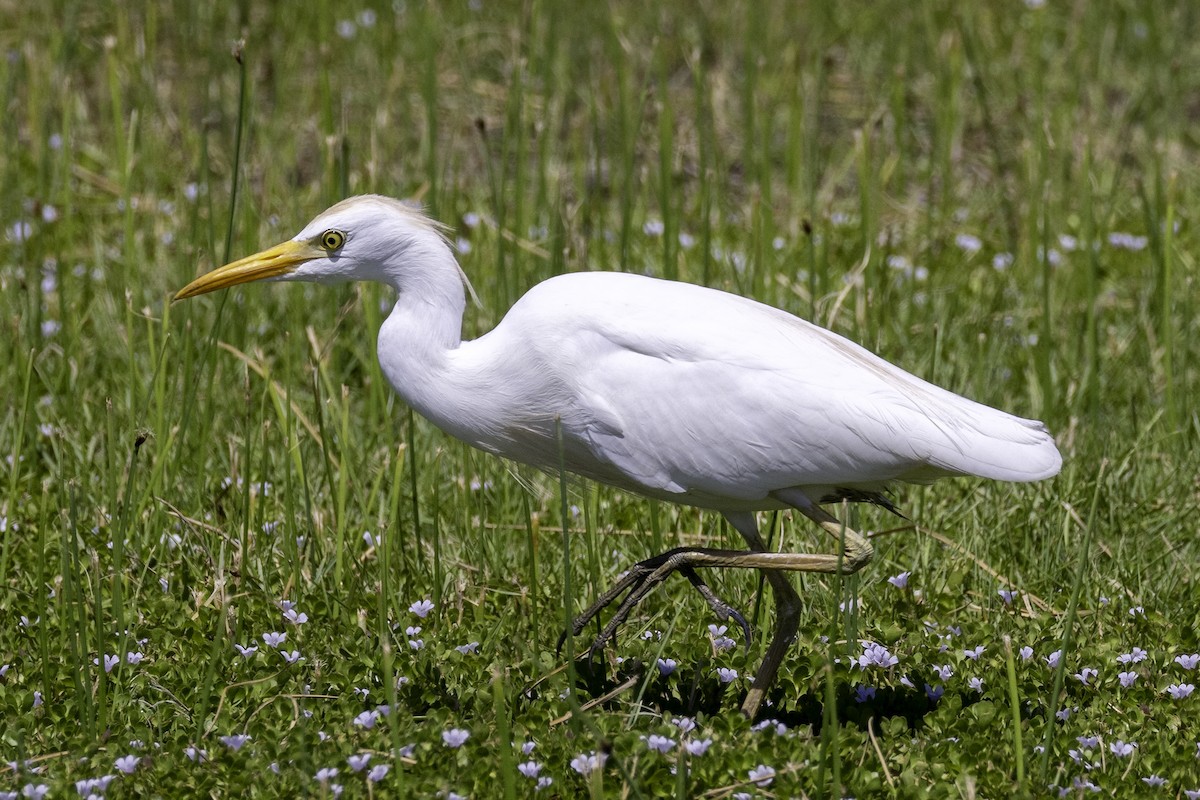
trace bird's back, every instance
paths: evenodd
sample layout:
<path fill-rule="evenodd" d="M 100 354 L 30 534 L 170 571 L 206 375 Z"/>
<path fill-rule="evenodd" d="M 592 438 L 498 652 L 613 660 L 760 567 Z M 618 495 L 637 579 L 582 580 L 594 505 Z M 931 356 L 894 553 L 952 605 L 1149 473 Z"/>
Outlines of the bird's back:
<path fill-rule="evenodd" d="M 721 509 L 771 507 L 770 492 L 798 487 L 816 501 L 842 490 L 876 492 L 892 481 L 926 482 L 943 476 L 970 475 L 1009 481 L 1033 481 L 1057 474 L 1062 460 L 1045 426 L 968 400 L 913 376 L 846 339 L 775 308 L 717 290 L 629 274 L 595 272 L 557 276 L 537 286 L 520 300 L 494 332 L 466 346 L 475 362 L 504 359 L 504 371 L 524 370 L 530 395 L 512 397 L 506 413 L 515 427 L 493 442 L 475 441 L 487 449 L 552 470 L 558 459 L 543 442 L 524 452 L 514 445 L 523 437 L 546 437 L 546 419 L 560 420 L 570 470 L 655 496 Z"/>

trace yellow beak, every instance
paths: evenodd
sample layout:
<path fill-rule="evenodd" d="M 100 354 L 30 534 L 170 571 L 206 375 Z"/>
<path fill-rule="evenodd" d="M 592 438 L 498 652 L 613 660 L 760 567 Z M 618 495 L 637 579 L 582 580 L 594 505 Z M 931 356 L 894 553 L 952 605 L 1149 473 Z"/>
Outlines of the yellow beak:
<path fill-rule="evenodd" d="M 326 251 L 312 244 L 289 240 L 261 252 L 228 264 L 203 275 L 193 281 L 175 294 L 173 302 L 243 283 L 281 276 L 291 273 L 304 262 L 326 256 Z"/>

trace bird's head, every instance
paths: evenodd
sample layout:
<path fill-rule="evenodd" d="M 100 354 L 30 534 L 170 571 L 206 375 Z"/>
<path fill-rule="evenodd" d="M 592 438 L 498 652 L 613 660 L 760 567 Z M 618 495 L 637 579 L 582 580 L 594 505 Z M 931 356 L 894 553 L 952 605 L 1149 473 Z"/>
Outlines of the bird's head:
<path fill-rule="evenodd" d="M 419 211 L 396 200 L 378 195 L 362 195 L 343 200 L 317 216 L 293 238 L 261 252 L 233 262 L 201 276 L 176 293 L 173 300 L 180 300 L 235 285 L 259 280 L 334 283 L 363 280 L 384 282 L 401 291 L 417 287 L 431 280 L 435 271 L 453 270 L 465 281 L 446 244 L 441 227 Z"/>

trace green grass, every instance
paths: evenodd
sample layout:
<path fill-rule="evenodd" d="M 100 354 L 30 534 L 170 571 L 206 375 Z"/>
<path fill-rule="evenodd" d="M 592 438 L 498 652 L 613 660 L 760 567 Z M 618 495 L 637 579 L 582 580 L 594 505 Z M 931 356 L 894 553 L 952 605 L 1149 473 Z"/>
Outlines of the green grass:
<path fill-rule="evenodd" d="M 1200 789 L 1200 694 L 1176 701 L 1165 687 L 1197 680 L 1175 657 L 1200 650 L 1197 312 L 1197 9 L 1188 4 L 818 4 L 398 4 L 366 7 L 171 3 L 118 12 L 62 0 L 11 11 L 1 32 L 0 315 L 0 454 L 0 757 L 0 794 L 44 783 L 59 797 L 131 754 L 142 759 L 110 794 L 290 796 L 331 792 L 314 777 L 331 766 L 348 796 L 527 796 L 534 784 L 516 766 L 533 758 L 553 781 L 542 796 L 1031 796 L 1087 778 L 1113 796 L 1141 795 L 1151 774 L 1167 779 L 1166 796 Z M 681 543 L 741 546 L 716 516 L 536 473 L 468 449 L 412 415 L 386 386 L 373 352 L 388 293 L 379 287 L 252 286 L 171 307 L 168 296 L 201 271 L 286 238 L 333 200 L 367 190 L 420 199 L 454 229 L 483 307 L 469 310 L 465 334 L 486 332 L 534 282 L 570 269 L 628 269 L 744 293 L 832 327 L 918 374 L 992 405 L 1048 421 L 1067 460 L 1058 479 L 1025 487 L 961 480 L 897 492 L 912 525 L 873 509 L 849 509 L 851 524 L 877 532 L 875 564 L 849 581 L 797 577 L 808 605 L 766 714 L 788 726 L 756 731 L 736 711 L 764 642 L 715 651 L 706 607 L 681 579 L 668 582 L 627 624 L 604 675 L 566 669 L 554 646 L 563 621 L 635 561 Z M 757 575 L 713 574 L 713 583 L 765 633 L 774 612 Z M 764 531 L 798 551 L 822 541 L 804 520 L 763 515 Z M 885 645 L 900 662 L 894 668 L 851 669 L 862 639 Z M 590 750 L 611 753 L 606 768 L 584 778 L 569 765 Z M 355 752 L 391 769 L 377 784 L 349 770 Z M 290 665 L 261 635 L 282 630 L 304 659 Z M 383 703 L 393 710 L 369 729 L 352 721 Z M 759 764 L 777 771 L 767 789 L 748 782 Z M 308 616 L 301 626 L 283 621 L 280 600 Z M 459 749 L 442 743 L 451 727 L 471 732 Z M 666 755 L 646 747 L 651 734 L 677 742 Z M 686 739 L 713 741 L 705 755 L 683 753 Z M 630 678 L 629 687 L 598 706 L 590 701 Z M 421 598 L 435 603 L 424 620 L 408 610 Z M 661 678 L 655 659 L 674 658 L 677 671 Z M 237 753 L 219 737 L 250 735 Z M 688 737 L 671 720 L 696 717 Z M 911 571 L 906 590 L 885 578 Z M 1120 664 L 1138 646 L 1146 661 Z M 721 685 L 717 667 L 742 676 Z"/>

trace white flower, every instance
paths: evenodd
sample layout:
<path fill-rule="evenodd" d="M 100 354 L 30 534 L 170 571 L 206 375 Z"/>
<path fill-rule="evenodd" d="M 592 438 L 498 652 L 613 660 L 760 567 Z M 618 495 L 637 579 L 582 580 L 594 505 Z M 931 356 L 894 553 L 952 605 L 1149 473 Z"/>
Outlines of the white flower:
<path fill-rule="evenodd" d="M 982 247 L 982 242 L 978 237 L 971 234 L 961 233 L 955 236 L 955 243 L 960 249 L 969 254 L 977 253 Z"/>
<path fill-rule="evenodd" d="M 581 754 L 572 759 L 570 763 L 571 768 L 581 775 L 586 776 L 599 769 L 602 769 L 606 762 L 608 757 L 606 753 L 592 751 L 586 754 Z"/>

